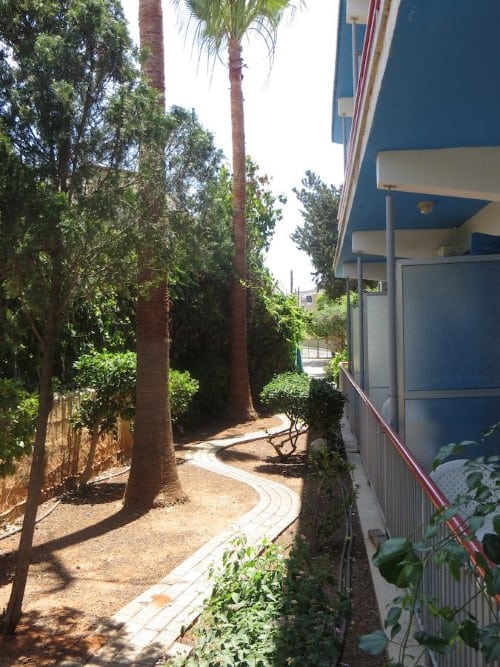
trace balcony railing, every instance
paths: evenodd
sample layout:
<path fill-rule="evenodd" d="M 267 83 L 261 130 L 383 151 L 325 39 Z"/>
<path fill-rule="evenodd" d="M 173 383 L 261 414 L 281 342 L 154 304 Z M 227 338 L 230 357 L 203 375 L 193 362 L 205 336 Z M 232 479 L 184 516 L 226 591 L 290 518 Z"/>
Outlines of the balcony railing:
<path fill-rule="evenodd" d="M 362 461 L 390 536 L 409 536 L 413 539 L 420 539 L 423 529 L 436 509 L 447 507 L 450 503 L 397 436 L 384 421 L 368 398 L 345 369 L 341 367 L 340 378 L 340 388 L 347 398 L 346 413 L 353 431 L 357 438 Z M 499 611 L 498 603 L 484 592 L 481 585 L 481 575 L 475 565 L 475 556 L 481 548 L 477 543 L 465 540 L 464 544 L 469 554 L 470 558 L 459 583 L 453 578 L 446 567 L 429 566 L 425 577 L 423 594 L 439 599 L 441 607 L 463 608 L 463 614 L 472 614 L 482 626 L 495 622 Z M 431 655 L 428 659 L 435 665 L 450 667 L 483 667 L 486 663 L 483 656 L 463 645 L 457 645 L 448 655 Z M 459 517 L 454 517 L 447 523 L 447 528 L 458 539 L 468 531 Z M 430 635 L 439 629 L 435 626 L 438 621 L 425 615 L 417 620 Z"/>

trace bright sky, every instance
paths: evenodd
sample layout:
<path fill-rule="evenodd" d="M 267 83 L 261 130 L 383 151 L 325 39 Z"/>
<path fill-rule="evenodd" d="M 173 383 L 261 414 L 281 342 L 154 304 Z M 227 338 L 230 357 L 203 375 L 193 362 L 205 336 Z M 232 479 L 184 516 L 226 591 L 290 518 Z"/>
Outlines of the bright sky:
<path fill-rule="evenodd" d="M 314 285 L 311 275 L 312 266 L 307 255 L 299 251 L 289 237 L 296 227 L 303 224 L 299 203 L 291 188 L 299 187 L 307 169 L 316 172 L 324 182 L 339 186 L 343 179 L 342 148 L 331 143 L 330 135 L 336 27 L 339 0 L 307 0 L 305 8 L 295 14 L 293 21 L 285 18 L 279 29 L 274 61 L 271 68 L 261 39 L 255 32 L 243 47 L 243 55 L 247 66 L 243 82 L 245 103 L 246 151 L 259 166 L 260 172 L 269 175 L 274 194 L 284 193 L 288 200 L 282 221 L 278 224 L 266 263 L 285 292 L 290 290 L 292 270 L 294 291 L 312 289 Z M 163 1 L 167 108 L 173 104 L 194 109 L 204 127 L 214 133 L 216 143 L 230 159 L 231 149 L 228 69 L 221 63 L 212 64 L 193 42 L 192 31 L 187 34 L 171 1 Z M 137 39 L 138 0 L 122 0 L 133 37 Z"/>

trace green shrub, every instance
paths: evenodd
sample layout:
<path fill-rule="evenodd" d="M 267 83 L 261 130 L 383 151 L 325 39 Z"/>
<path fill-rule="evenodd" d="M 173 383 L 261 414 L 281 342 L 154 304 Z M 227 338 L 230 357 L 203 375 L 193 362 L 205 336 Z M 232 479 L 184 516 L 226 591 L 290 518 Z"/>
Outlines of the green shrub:
<path fill-rule="evenodd" d="M 199 388 L 199 381 L 191 376 L 188 371 L 178 371 L 171 368 L 169 376 L 169 387 L 171 410 L 171 418 L 175 424 L 188 410 L 192 400 Z"/>
<path fill-rule="evenodd" d="M 325 378 L 312 378 L 310 383 L 307 406 L 306 420 L 310 428 L 319 436 L 323 437 L 328 441 L 334 439 L 340 423 L 346 398 L 330 381 Z"/>
<path fill-rule="evenodd" d="M 348 353 L 347 348 L 343 348 L 343 349 L 336 352 L 331 360 L 326 364 L 324 368 L 325 372 L 325 377 L 329 380 L 335 383 L 336 386 L 339 386 L 339 381 L 340 363 L 348 361 Z"/>
<path fill-rule="evenodd" d="M 13 473 L 15 469 L 15 462 L 23 456 L 31 452 L 34 437 L 38 405 L 38 399 L 35 395 L 27 393 L 20 384 L 13 379 L 0 378 L 0 477 Z"/>
<path fill-rule="evenodd" d="M 307 423 L 308 405 L 310 378 L 305 374 L 287 372 L 276 376 L 264 387 L 260 394 L 260 399 L 265 408 L 275 413 L 284 413 L 289 420 L 289 426 L 286 438 L 279 435 L 269 435 L 268 440 L 275 450 L 281 460 L 286 460 L 295 452 L 299 435 Z M 286 453 L 285 448 L 289 444 L 291 449 Z"/>
<path fill-rule="evenodd" d="M 98 425 L 100 433 L 116 431 L 118 419 L 133 420 L 135 413 L 136 366 L 136 356 L 135 352 L 113 353 L 102 352 L 83 355 L 75 362 L 76 380 L 80 388 L 91 388 L 95 392 L 83 398 L 75 422 L 76 427 L 85 427 L 91 430 Z M 176 422 L 187 410 L 192 399 L 198 388 L 198 381 L 190 376 L 189 372 L 170 369 L 169 387 L 172 421 Z"/>
<path fill-rule="evenodd" d="M 310 379 L 308 375 L 291 372 L 287 372 L 276 376 L 264 387 L 260 394 L 260 398 L 264 406 L 271 411 L 275 413 L 284 413 L 292 422 L 305 422 L 307 415 L 307 403 L 309 391 Z"/>
<path fill-rule="evenodd" d="M 92 389 L 93 393 L 83 397 L 75 421 L 75 427 L 85 427 L 91 430 L 98 427 L 100 433 L 116 432 L 118 419 L 131 420 L 135 414 L 136 355 L 132 352 L 116 353 L 101 352 L 83 355 L 75 362 L 74 366 L 76 373 L 75 379 L 79 387 Z"/>
<path fill-rule="evenodd" d="M 286 560 L 284 547 L 266 542 L 255 547 L 248 546 L 244 538 L 240 538 L 224 553 L 222 569 L 211 575 L 214 582 L 213 592 L 201 615 L 196 632 L 197 642 L 190 656 L 166 663 L 191 667 L 247 667 L 251 665 L 262 667 L 273 667 L 277 665 L 335 665 L 340 655 L 340 642 L 336 631 L 347 613 L 346 604 L 332 592 L 335 586 L 329 578 L 329 561 L 312 557 L 306 544 L 298 540 Z"/>

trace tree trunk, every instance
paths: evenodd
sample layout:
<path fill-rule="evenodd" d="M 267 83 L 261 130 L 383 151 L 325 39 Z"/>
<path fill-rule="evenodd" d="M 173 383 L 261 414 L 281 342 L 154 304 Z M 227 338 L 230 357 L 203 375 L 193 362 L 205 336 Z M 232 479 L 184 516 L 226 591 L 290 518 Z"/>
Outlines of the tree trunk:
<path fill-rule="evenodd" d="M 129 508 L 144 511 L 158 504 L 170 504 L 185 500 L 177 471 L 172 431 L 168 385 L 169 361 L 169 332 L 168 287 L 165 281 L 157 285 L 151 285 L 150 254 L 147 250 L 139 253 L 142 267 L 139 276 L 139 294 L 137 302 L 137 361 L 136 416 L 130 473 L 123 504 Z M 149 50 L 149 56 L 144 66 L 144 71 L 151 85 L 164 97 L 164 62 L 161 0 L 139 0 L 140 45 Z M 153 205 L 145 207 L 153 218 L 162 213 Z M 149 205 L 147 187 L 142 195 Z M 159 167 L 159 173 L 164 173 L 163 159 Z"/>
<path fill-rule="evenodd" d="M 233 176 L 232 187 L 233 203 L 232 222 L 234 249 L 233 264 L 233 279 L 231 291 L 231 326 L 230 392 L 228 410 L 228 416 L 234 421 L 245 421 L 257 418 L 253 405 L 250 388 L 248 365 L 247 340 L 247 300 L 246 296 L 247 284 L 246 231 L 246 167 L 243 96 L 242 87 L 242 69 L 243 65 L 241 43 L 233 38 L 229 43 L 229 66 L 232 134 L 232 160 Z"/>
<path fill-rule="evenodd" d="M 137 368 L 136 417 L 130 474 L 126 489 L 124 503 L 127 507 L 143 510 L 159 504 L 166 505 L 185 500 L 177 471 L 173 441 L 168 393 L 169 349 L 168 330 L 168 293 L 165 282 L 160 285 L 149 289 L 147 295 L 139 298 L 137 305 Z"/>
<path fill-rule="evenodd" d="M 45 466 L 45 446 L 48 420 L 53 401 L 52 382 L 57 336 L 57 307 L 53 301 L 50 306 L 43 346 L 38 413 L 35 437 L 25 511 L 17 557 L 16 568 L 10 596 L 6 612 L 2 621 L 2 632 L 6 635 L 14 634 L 22 613 L 22 607 L 29 569 L 37 512 L 40 501 L 44 478 Z"/>
<path fill-rule="evenodd" d="M 81 487 L 87 485 L 92 475 L 95 456 L 100 435 L 100 429 L 99 424 L 94 424 L 91 433 L 91 440 L 85 468 L 79 478 L 78 483 Z"/>

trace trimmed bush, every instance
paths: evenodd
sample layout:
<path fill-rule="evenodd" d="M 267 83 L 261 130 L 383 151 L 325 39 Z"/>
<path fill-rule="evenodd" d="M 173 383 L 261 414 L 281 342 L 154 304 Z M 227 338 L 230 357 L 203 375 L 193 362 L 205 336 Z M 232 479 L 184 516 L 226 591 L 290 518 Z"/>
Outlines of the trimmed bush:
<path fill-rule="evenodd" d="M 344 406 L 346 398 L 340 391 L 336 389 L 333 383 L 324 378 L 312 378 L 310 383 L 307 406 L 306 419 L 309 426 L 316 434 L 324 438 L 330 443 L 334 442 L 343 413 Z"/>
<path fill-rule="evenodd" d="M 273 413 L 284 413 L 290 422 L 287 437 L 269 435 L 268 440 L 275 450 L 281 460 L 286 460 L 295 452 L 298 438 L 307 423 L 308 400 L 310 379 L 306 374 L 288 372 L 276 376 L 264 387 L 260 394 L 260 399 L 263 405 Z M 287 453 L 285 449 L 288 444 L 290 449 Z"/>

